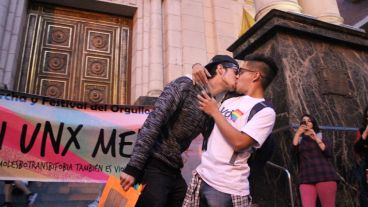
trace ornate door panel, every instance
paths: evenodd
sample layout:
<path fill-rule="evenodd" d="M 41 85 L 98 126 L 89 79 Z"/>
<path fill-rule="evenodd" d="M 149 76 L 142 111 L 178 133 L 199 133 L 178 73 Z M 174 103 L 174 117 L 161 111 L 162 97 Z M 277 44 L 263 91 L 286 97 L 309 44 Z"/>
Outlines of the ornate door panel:
<path fill-rule="evenodd" d="M 85 101 L 95 103 L 123 104 L 128 102 L 129 89 L 127 86 L 129 74 L 128 65 L 129 36 L 131 21 L 125 18 L 89 12 L 77 11 L 59 7 L 50 7 L 34 5 L 30 11 L 28 17 L 27 31 L 22 62 L 20 68 L 18 90 L 40 95 L 63 99 Z"/>

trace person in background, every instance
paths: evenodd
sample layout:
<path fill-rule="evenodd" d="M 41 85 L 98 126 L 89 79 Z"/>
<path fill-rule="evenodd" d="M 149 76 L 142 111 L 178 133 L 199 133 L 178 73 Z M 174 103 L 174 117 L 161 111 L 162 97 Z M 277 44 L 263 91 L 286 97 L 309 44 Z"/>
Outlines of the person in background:
<path fill-rule="evenodd" d="M 37 193 L 32 193 L 30 189 L 26 185 L 28 182 L 17 180 L 13 181 L 5 181 L 4 190 L 5 201 L 4 202 L 1 206 L 2 207 L 13 207 L 12 202 L 12 192 L 14 188 L 17 188 L 23 192 L 27 197 L 27 206 L 30 207 L 34 204 L 38 195 Z"/>
<path fill-rule="evenodd" d="M 316 207 L 317 196 L 321 203 L 322 207 L 335 207 L 335 202 L 337 187 L 337 182 L 339 178 L 334 168 L 329 159 L 332 153 L 332 147 L 330 141 L 327 139 L 322 137 L 317 121 L 311 115 L 305 114 L 302 117 L 300 125 L 295 134 L 293 139 L 292 144 L 297 153 L 299 164 L 299 188 L 302 204 L 303 207 Z"/>
<path fill-rule="evenodd" d="M 360 206 L 364 207 L 368 206 L 368 138 L 368 106 L 364 109 L 362 124 L 360 128 L 357 132 L 357 136 L 354 145 L 354 150 L 357 156 L 356 162 L 357 162 L 359 173 L 359 187 L 360 191 L 359 194 Z"/>

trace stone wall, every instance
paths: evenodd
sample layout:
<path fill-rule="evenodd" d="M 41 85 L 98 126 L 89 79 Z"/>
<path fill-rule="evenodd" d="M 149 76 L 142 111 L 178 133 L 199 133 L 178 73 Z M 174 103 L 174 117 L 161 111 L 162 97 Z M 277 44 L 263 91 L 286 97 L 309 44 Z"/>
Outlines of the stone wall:
<path fill-rule="evenodd" d="M 277 114 L 277 121 L 274 131 L 274 135 L 277 143 L 276 152 L 271 161 L 291 171 L 295 204 L 300 205 L 297 178 L 298 173 L 296 157 L 291 150 L 291 143 L 294 132 L 293 126 L 297 126 L 303 113 L 308 113 L 316 117 L 320 125 L 325 126 L 322 132 L 324 137 L 331 140 L 333 144 L 333 156 L 331 161 L 343 179 L 338 185 L 337 206 L 357 206 L 358 197 L 354 154 L 352 150 L 355 137 L 355 128 L 359 127 L 362 117 L 362 111 L 368 103 L 368 35 L 358 31 L 322 22 L 302 16 L 277 11 L 273 11 L 260 21 L 247 33 L 238 39 L 230 48 L 236 58 L 242 59 L 246 55 L 252 53 L 260 53 L 272 56 L 281 69 L 265 95 L 274 103 Z M 266 173 L 260 172 L 252 189 L 253 195 L 256 203 L 266 206 L 290 206 L 290 199 L 286 175 L 280 170 L 266 166 Z"/>

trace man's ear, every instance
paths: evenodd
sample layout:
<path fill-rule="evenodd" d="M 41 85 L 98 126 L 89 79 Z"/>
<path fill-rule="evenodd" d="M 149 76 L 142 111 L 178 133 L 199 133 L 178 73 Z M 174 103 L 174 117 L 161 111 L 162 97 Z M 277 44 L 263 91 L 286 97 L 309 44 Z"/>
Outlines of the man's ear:
<path fill-rule="evenodd" d="M 257 81 L 261 81 L 261 79 L 262 77 L 260 72 L 256 72 L 254 73 L 253 82 Z"/>
<path fill-rule="evenodd" d="M 216 73 L 220 75 L 221 77 L 225 72 L 225 70 L 221 64 L 218 64 L 216 69 Z"/>

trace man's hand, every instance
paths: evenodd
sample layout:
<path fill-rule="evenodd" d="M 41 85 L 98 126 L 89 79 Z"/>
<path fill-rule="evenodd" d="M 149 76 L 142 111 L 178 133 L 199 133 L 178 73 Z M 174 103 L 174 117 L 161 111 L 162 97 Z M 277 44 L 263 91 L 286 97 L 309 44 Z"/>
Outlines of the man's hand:
<path fill-rule="evenodd" d="M 124 190 L 126 191 L 130 188 L 128 187 L 131 187 L 135 181 L 135 178 L 134 177 L 123 172 L 122 172 L 120 176 L 120 183 Z"/>
<path fill-rule="evenodd" d="M 218 108 L 219 108 L 218 104 L 215 99 L 210 97 L 205 91 L 202 91 L 202 94 L 200 94 L 196 97 L 199 99 L 199 108 L 204 112 L 209 115 L 213 117 L 216 113 L 220 113 Z"/>
<path fill-rule="evenodd" d="M 211 76 L 207 69 L 202 66 L 201 64 L 197 63 L 192 66 L 192 71 L 193 83 L 194 85 L 198 84 L 202 86 L 206 85 L 208 82 L 208 81 L 207 77 L 211 77 Z"/>

